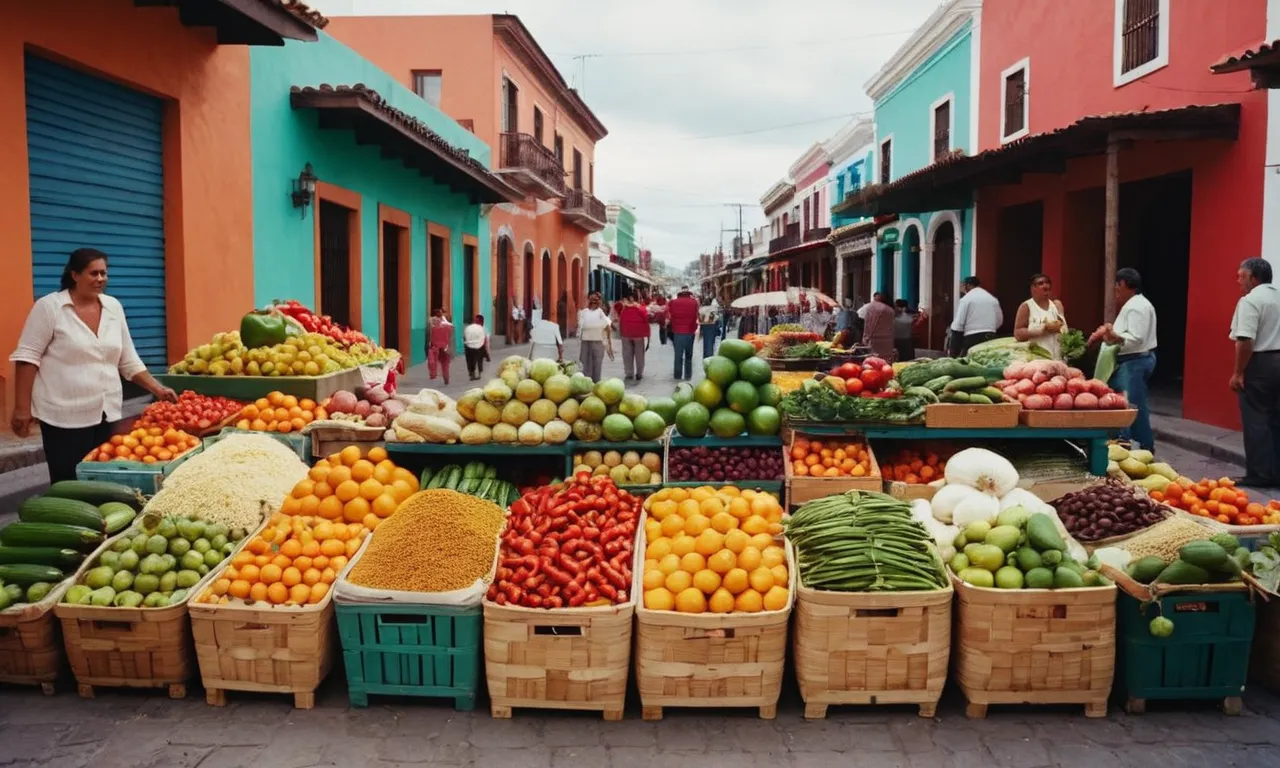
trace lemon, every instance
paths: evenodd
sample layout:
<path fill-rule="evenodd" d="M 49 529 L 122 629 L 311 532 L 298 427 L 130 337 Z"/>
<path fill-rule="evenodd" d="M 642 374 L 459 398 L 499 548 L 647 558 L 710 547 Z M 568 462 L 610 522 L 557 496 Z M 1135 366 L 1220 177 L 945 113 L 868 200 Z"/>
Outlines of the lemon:
<path fill-rule="evenodd" d="M 646 520 L 645 529 L 645 537 L 650 543 L 662 537 L 661 527 L 659 522 L 652 519 Z"/>
<path fill-rule="evenodd" d="M 649 542 L 646 548 L 645 558 L 659 560 L 672 552 L 672 543 L 670 539 L 664 538 L 655 538 Z"/>
<path fill-rule="evenodd" d="M 753 546 L 748 546 L 738 553 L 737 565 L 749 572 L 753 571 L 761 565 L 762 557 L 760 550 Z"/>
<path fill-rule="evenodd" d="M 671 549 L 672 553 L 682 558 L 686 555 L 695 551 L 696 540 L 693 537 L 683 533 L 679 533 L 672 541 Z"/>
<path fill-rule="evenodd" d="M 704 516 L 710 517 L 724 511 L 724 502 L 718 497 L 714 497 L 703 500 L 700 504 L 700 508 Z"/>
<path fill-rule="evenodd" d="M 759 592 L 752 590 L 745 590 L 735 598 L 735 610 L 749 613 L 753 613 L 761 611 L 763 607 L 763 597 Z"/>
<path fill-rule="evenodd" d="M 670 514 L 661 521 L 661 530 L 664 535 L 670 537 L 674 537 L 679 533 L 683 532 L 684 528 L 685 520 L 680 514 Z"/>
<path fill-rule="evenodd" d="M 736 565 L 736 558 L 733 552 L 727 549 L 723 549 L 708 558 L 707 566 L 711 570 L 720 574 L 724 574 L 733 569 Z"/>
<path fill-rule="evenodd" d="M 720 512 L 712 517 L 710 523 L 712 528 L 717 532 L 722 534 L 726 534 L 731 530 L 737 528 L 738 522 L 736 518 L 728 512 Z"/>
<path fill-rule="evenodd" d="M 681 569 L 690 574 L 695 574 L 706 568 L 706 561 L 705 557 L 698 553 L 692 551 L 681 556 Z"/>
<path fill-rule="evenodd" d="M 693 579 L 693 586 L 701 590 L 704 594 L 711 595 L 718 590 L 725 591 L 721 589 L 721 576 L 708 569 L 704 569 L 695 573 Z"/>
<path fill-rule="evenodd" d="M 751 588 L 762 594 L 768 592 L 774 585 L 774 580 L 773 575 L 770 569 L 763 567 L 759 567 L 750 571 L 749 580 Z"/>
<path fill-rule="evenodd" d="M 762 549 L 762 564 L 768 567 L 785 564 L 785 552 L 783 548 L 775 545 L 771 545 Z"/>
<path fill-rule="evenodd" d="M 664 583 L 665 588 L 676 595 L 691 587 L 693 582 L 693 577 L 691 573 L 681 570 L 677 570 L 666 576 Z"/>
<path fill-rule="evenodd" d="M 685 518 L 689 517 L 695 514 L 700 514 L 701 510 L 699 502 L 693 499 L 686 499 L 679 503 L 678 510 L 679 514 Z"/>
<path fill-rule="evenodd" d="M 750 536 L 742 530 L 731 530 L 725 536 L 724 547 L 735 555 L 742 552 L 750 543 Z"/>
<path fill-rule="evenodd" d="M 644 592 L 644 604 L 647 609 L 669 611 L 674 609 L 675 605 L 675 596 L 670 592 L 664 588 L 657 588 Z"/>
<path fill-rule="evenodd" d="M 779 586 L 772 586 L 764 595 L 762 601 L 764 610 L 773 611 L 783 609 L 786 605 L 789 594 L 786 588 Z"/>
<path fill-rule="evenodd" d="M 676 610 L 685 613 L 704 613 L 707 608 L 707 603 L 706 598 L 701 591 L 693 587 L 689 587 L 678 594 L 675 599 Z"/>
<path fill-rule="evenodd" d="M 735 604 L 734 596 L 727 590 L 723 588 L 718 588 L 711 596 L 708 602 L 709 610 L 713 613 L 728 613 L 734 610 Z"/>
<path fill-rule="evenodd" d="M 769 522 L 763 517 L 757 514 L 753 514 L 744 520 L 741 525 L 741 530 L 750 535 L 754 535 L 769 532 Z M 666 530 L 664 520 L 664 531 Z"/>
<path fill-rule="evenodd" d="M 685 533 L 696 537 L 711 526 L 711 522 L 710 518 L 703 514 L 695 514 L 686 519 L 684 529 Z"/>
<path fill-rule="evenodd" d="M 772 573 L 775 585 L 784 587 L 787 585 L 789 578 L 789 574 L 786 566 L 781 564 L 770 567 L 770 572 Z"/>
<path fill-rule="evenodd" d="M 766 549 L 775 545 L 773 536 L 767 533 L 756 534 L 751 537 L 751 545 L 762 552 Z"/>
<path fill-rule="evenodd" d="M 653 570 L 645 570 L 642 581 L 643 587 L 646 591 L 655 589 L 664 585 L 666 577 L 667 576 L 655 567 Z"/>
<path fill-rule="evenodd" d="M 670 491 L 669 499 L 679 504 L 681 502 L 689 498 L 688 490 L 684 488 L 673 488 L 671 489 L 666 489 Z"/>
<path fill-rule="evenodd" d="M 714 530 L 709 530 L 701 532 L 695 541 L 695 546 L 694 551 L 705 557 L 710 557 L 723 548 L 724 536 L 720 533 Z"/>
<path fill-rule="evenodd" d="M 701 486 L 693 490 L 690 495 L 690 498 L 700 504 L 707 499 L 713 498 L 714 494 L 713 490 L 708 486 Z"/>
<path fill-rule="evenodd" d="M 744 569 L 738 568 L 734 568 L 723 574 L 722 582 L 722 586 L 732 594 L 736 595 L 741 593 L 748 589 L 749 585 L 749 575 Z"/>
<path fill-rule="evenodd" d="M 732 498 L 728 506 L 728 513 L 736 520 L 744 519 L 750 515 L 750 502 L 743 498 Z"/>
<path fill-rule="evenodd" d="M 660 559 L 658 568 L 664 575 L 668 575 L 678 570 L 680 566 L 680 557 L 672 553 L 666 555 Z"/>
<path fill-rule="evenodd" d="M 651 559 L 645 559 L 643 566 L 643 570 L 656 570 L 658 566 L 658 560 L 649 558 Z M 303 535 L 304 538 L 308 535 L 305 531 Z M 303 543 L 305 544 L 305 540 Z"/>

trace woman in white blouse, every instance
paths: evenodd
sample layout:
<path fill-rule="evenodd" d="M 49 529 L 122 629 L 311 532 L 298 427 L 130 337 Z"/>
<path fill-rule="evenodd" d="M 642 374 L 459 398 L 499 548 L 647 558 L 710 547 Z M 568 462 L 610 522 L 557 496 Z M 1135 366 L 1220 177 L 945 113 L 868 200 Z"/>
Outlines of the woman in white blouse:
<path fill-rule="evenodd" d="M 51 482 L 74 479 L 76 466 L 91 449 L 110 439 L 114 422 L 121 419 L 123 396 L 121 377 L 137 384 L 159 399 L 175 400 L 176 394 L 150 376 L 134 347 L 121 303 L 104 293 L 107 282 L 107 255 L 95 249 L 81 248 L 71 253 L 61 279 L 61 291 L 41 297 L 30 311 L 17 347 L 9 359 L 16 364 L 16 398 L 11 424 L 17 436 L 27 437 L 33 420 L 39 422 Z"/>

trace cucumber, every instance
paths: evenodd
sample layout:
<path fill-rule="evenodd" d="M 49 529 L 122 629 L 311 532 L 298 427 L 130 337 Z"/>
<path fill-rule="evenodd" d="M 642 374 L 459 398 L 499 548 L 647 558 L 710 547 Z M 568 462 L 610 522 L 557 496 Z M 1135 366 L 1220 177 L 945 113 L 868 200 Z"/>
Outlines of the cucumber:
<path fill-rule="evenodd" d="M 440 469 L 432 476 L 428 487 L 434 489 L 444 487 L 451 471 L 456 468 L 456 465 L 447 465 Z"/>
<path fill-rule="evenodd" d="M 968 394 L 968 402 L 971 404 L 988 405 L 993 404 L 993 401 L 986 395 L 980 392 L 972 392 Z"/>
<path fill-rule="evenodd" d="M 137 491 L 116 483 L 100 481 L 80 481 L 60 481 L 52 485 L 44 495 L 50 497 L 79 500 L 95 506 L 110 502 L 116 502 L 128 505 L 136 510 L 142 510 L 144 499 Z"/>
<path fill-rule="evenodd" d="M 103 530 L 105 526 L 103 515 L 98 508 L 89 503 L 73 499 L 46 497 L 33 497 L 23 501 L 19 508 L 18 519 L 23 522 L 36 523 L 55 523 L 78 526 L 95 530 Z"/>
<path fill-rule="evenodd" d="M 942 375 L 924 382 L 922 386 L 936 393 L 941 391 L 952 379 L 952 377 L 947 375 Z"/>
<path fill-rule="evenodd" d="M 962 378 L 954 378 L 943 387 L 943 391 L 948 392 L 968 391 L 968 390 L 985 388 L 988 384 L 984 376 L 971 376 Z"/>
<path fill-rule="evenodd" d="M 0 564 L 34 564 L 51 566 L 65 570 L 73 570 L 79 566 L 86 555 L 73 549 L 50 547 L 30 547 L 0 546 Z"/>
<path fill-rule="evenodd" d="M 484 478 L 479 481 L 479 485 L 474 494 L 479 498 L 491 500 L 491 495 L 494 484 L 494 480 L 491 478 Z"/>
<path fill-rule="evenodd" d="M 944 392 L 939 397 L 940 401 L 944 403 L 964 404 L 970 402 L 970 397 L 968 393 L 964 392 Z"/>
<path fill-rule="evenodd" d="M 999 403 L 1003 402 L 1003 392 L 1000 390 L 992 386 L 988 386 L 978 391 L 978 394 L 981 394 L 989 398 L 994 403 Z"/>
<path fill-rule="evenodd" d="M 63 571 L 50 566 L 34 564 L 8 564 L 0 566 L 0 579 L 7 585 L 14 584 L 24 588 L 38 582 L 45 582 L 56 583 L 65 578 Z"/>
<path fill-rule="evenodd" d="M 487 465 L 485 470 L 484 477 L 490 479 L 497 479 L 497 468 L 491 465 Z"/>
<path fill-rule="evenodd" d="M 15 522 L 0 530 L 0 544 L 11 546 L 54 547 L 92 551 L 105 540 L 101 532 L 82 527 L 55 523 Z"/>
<path fill-rule="evenodd" d="M 109 502 L 98 507 L 103 514 L 107 534 L 114 534 L 123 530 L 137 517 L 137 512 L 129 506 L 115 502 Z"/>
<path fill-rule="evenodd" d="M 449 476 L 442 487 L 452 490 L 459 490 L 459 486 L 463 477 L 463 471 L 461 467 L 454 465 L 450 468 Z"/>
<path fill-rule="evenodd" d="M 467 479 L 479 478 L 483 476 L 484 468 L 484 464 L 477 461 L 468 463 L 463 470 L 463 477 Z"/>
<path fill-rule="evenodd" d="M 912 395 L 917 396 L 929 403 L 938 403 L 939 399 L 938 394 L 934 391 L 926 387 L 917 386 L 908 388 L 902 393 L 905 395 Z"/>
<path fill-rule="evenodd" d="M 425 489 L 429 487 L 429 484 L 433 476 L 434 472 L 433 468 L 427 467 L 422 470 L 419 481 L 419 485 L 421 489 Z"/>

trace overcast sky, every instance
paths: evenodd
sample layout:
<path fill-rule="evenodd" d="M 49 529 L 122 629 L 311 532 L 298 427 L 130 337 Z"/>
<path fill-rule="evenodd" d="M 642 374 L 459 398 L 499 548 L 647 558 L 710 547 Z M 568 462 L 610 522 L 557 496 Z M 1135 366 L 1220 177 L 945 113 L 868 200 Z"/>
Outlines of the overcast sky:
<path fill-rule="evenodd" d="M 721 227 L 737 227 L 737 209 L 724 204 L 745 202 L 744 229 L 764 223 L 758 199 L 814 141 L 825 140 L 855 113 L 871 111 L 863 86 L 938 4 L 940 0 L 493 0 L 309 0 L 310 5 L 330 15 L 513 13 L 519 16 L 570 83 L 578 88 L 610 133 L 596 148 L 596 194 L 604 200 L 621 199 L 636 207 L 639 236 L 656 257 L 678 268 L 719 244 Z"/>

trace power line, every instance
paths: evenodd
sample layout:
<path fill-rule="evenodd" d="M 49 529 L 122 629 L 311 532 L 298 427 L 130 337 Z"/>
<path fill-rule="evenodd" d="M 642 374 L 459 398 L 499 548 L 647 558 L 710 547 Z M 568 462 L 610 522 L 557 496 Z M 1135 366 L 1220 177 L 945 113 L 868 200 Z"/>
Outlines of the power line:
<path fill-rule="evenodd" d="M 687 56 L 710 55 L 733 52 L 768 50 L 806 45 L 829 44 L 833 42 L 844 42 L 913 34 L 915 29 L 876 33 L 835 39 L 829 38 L 794 41 L 782 43 L 714 48 L 698 48 L 678 50 L 652 51 L 618 51 L 583 53 L 574 54 L 568 53 L 556 53 L 551 55 L 575 59 L 665 56 Z"/>

